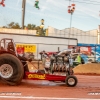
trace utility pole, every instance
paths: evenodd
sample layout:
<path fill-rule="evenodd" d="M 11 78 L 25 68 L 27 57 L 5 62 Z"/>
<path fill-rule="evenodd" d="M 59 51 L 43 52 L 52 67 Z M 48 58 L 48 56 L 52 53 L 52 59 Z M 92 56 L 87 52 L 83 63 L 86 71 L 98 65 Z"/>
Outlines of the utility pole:
<path fill-rule="evenodd" d="M 69 2 L 69 6 L 68 6 L 68 13 L 71 14 L 71 17 L 70 17 L 70 29 L 69 29 L 69 36 L 68 37 L 69 39 L 68 39 L 68 46 L 70 44 L 71 24 L 72 24 L 72 16 L 75 10 L 75 4 L 73 3 L 73 4 L 71 4 L 71 7 Z M 70 2 L 70 1 L 69 1 Z"/>
<path fill-rule="evenodd" d="M 22 29 L 24 29 L 24 25 L 25 17 L 25 12 L 26 0 L 22 0 Z"/>

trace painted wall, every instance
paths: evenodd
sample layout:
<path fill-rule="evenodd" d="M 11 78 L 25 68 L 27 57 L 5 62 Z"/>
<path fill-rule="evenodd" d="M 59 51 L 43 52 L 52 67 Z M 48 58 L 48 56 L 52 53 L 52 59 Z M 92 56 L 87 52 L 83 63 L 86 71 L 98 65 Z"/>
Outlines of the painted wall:
<path fill-rule="evenodd" d="M 68 48 L 68 44 L 71 45 L 77 45 L 77 39 L 73 38 L 72 39 L 57 37 L 59 38 L 53 37 L 47 37 L 49 36 L 45 37 L 42 37 L 34 35 L 17 34 L 13 33 L 15 34 L 11 33 L 13 34 L 9 33 L 0 33 L 0 40 L 3 38 L 11 38 L 15 41 L 15 45 L 21 44 L 25 44 L 26 45 L 22 45 L 26 48 L 25 49 L 27 48 L 28 51 L 29 47 L 30 49 L 34 47 L 30 47 L 35 45 L 36 45 L 36 52 L 33 52 L 36 58 L 40 58 L 39 52 L 43 51 L 44 50 L 48 52 L 57 52 L 58 50 L 58 46 L 60 50 L 66 49 Z"/>
<path fill-rule="evenodd" d="M 86 44 L 78 43 L 78 45 L 76 47 L 76 52 L 81 53 L 81 57 L 84 59 L 85 63 L 94 62 L 96 62 L 94 61 L 100 62 L 100 45 L 96 44 Z M 71 44 L 69 47 L 70 48 L 72 48 Z"/>

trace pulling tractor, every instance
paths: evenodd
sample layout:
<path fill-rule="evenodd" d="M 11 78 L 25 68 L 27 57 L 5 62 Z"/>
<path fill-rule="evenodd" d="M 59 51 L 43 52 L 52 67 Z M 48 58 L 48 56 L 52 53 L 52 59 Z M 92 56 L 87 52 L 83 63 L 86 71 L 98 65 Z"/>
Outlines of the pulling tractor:
<path fill-rule="evenodd" d="M 76 86 L 78 81 L 77 82 L 77 77 L 76 77 L 73 75 L 66 75 L 65 76 L 59 75 L 55 75 L 51 73 L 41 73 L 43 72 L 39 71 L 39 68 L 37 72 L 30 72 L 27 65 L 27 61 L 31 61 L 28 59 L 27 59 L 24 57 L 19 56 L 16 51 L 15 44 L 13 40 L 14 39 L 4 38 L 2 40 L 1 38 L 0 45 L 0 80 L 7 84 L 12 85 L 19 85 L 21 83 L 22 79 L 33 80 L 43 80 L 54 81 L 58 81 L 65 82 L 67 86 L 72 86 L 70 87 Z"/>

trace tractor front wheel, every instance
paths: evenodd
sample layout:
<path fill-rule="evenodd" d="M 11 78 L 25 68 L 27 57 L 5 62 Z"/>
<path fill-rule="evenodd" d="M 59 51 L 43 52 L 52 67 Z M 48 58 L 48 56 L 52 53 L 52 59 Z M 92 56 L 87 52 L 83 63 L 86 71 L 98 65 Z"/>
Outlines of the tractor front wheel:
<path fill-rule="evenodd" d="M 72 87 L 76 86 L 78 81 L 77 79 L 78 78 L 72 75 L 70 75 L 66 77 L 65 81 L 66 85 Z"/>

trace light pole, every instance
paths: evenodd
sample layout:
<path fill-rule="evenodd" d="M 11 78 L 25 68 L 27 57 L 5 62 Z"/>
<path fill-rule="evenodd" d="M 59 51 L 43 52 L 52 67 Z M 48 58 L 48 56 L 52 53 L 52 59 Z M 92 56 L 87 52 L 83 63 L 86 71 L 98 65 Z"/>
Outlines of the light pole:
<path fill-rule="evenodd" d="M 72 3 L 70 7 L 70 2 L 69 0 L 68 13 L 71 14 L 70 19 L 70 26 L 68 39 L 68 45 L 70 45 L 70 40 L 71 28 L 72 20 L 72 16 L 75 10 L 75 4 L 73 2 L 73 5 Z M 73 63 L 72 56 L 70 53 L 69 64 L 69 71 L 73 70 L 71 68 L 72 65 L 70 64 Z"/>
<path fill-rule="evenodd" d="M 44 28 L 44 19 L 41 19 L 41 23 L 40 28 Z"/>
<path fill-rule="evenodd" d="M 75 4 L 73 4 L 75 3 L 71 4 L 71 7 L 69 4 L 68 9 L 68 13 L 71 14 L 70 19 L 70 25 L 69 34 L 68 39 L 69 37 L 68 42 L 68 46 L 69 44 L 71 31 L 72 18 L 72 16 L 75 10 Z"/>
<path fill-rule="evenodd" d="M 6 0 L 1 0 L 0 5 L 3 5 L 1 6 L 5 7 L 4 1 Z"/>
<path fill-rule="evenodd" d="M 44 35 L 44 29 L 43 31 L 44 25 L 44 19 L 41 19 L 40 31 L 40 35 Z"/>
<path fill-rule="evenodd" d="M 25 12 L 26 0 L 22 0 L 22 29 L 24 29 L 24 24 L 25 16 Z"/>

